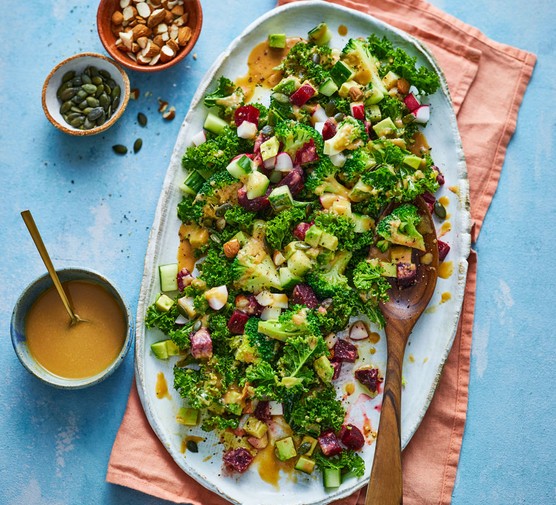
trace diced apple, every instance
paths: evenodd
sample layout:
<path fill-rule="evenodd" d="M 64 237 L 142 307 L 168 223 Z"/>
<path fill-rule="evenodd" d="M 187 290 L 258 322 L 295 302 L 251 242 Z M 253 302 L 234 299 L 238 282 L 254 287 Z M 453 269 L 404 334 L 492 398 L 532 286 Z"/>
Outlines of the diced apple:
<path fill-rule="evenodd" d="M 351 115 L 356 119 L 363 121 L 365 118 L 365 108 L 363 102 L 354 102 L 350 103 Z"/>

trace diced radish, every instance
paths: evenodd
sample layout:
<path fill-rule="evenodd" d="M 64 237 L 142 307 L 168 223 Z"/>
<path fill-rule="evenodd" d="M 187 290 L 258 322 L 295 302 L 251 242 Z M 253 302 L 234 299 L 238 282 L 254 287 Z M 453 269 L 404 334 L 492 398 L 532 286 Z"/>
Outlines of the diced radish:
<path fill-rule="evenodd" d="M 252 139 L 256 137 L 258 130 L 257 125 L 249 121 L 244 120 L 237 128 L 237 133 L 238 137 L 245 139 Z"/>
<path fill-rule="evenodd" d="M 332 155 L 330 156 L 330 160 L 334 166 L 338 167 L 340 168 L 344 166 L 346 162 L 346 156 L 342 153 L 337 153 L 339 154 Z"/>
<path fill-rule="evenodd" d="M 329 349 L 333 349 L 338 339 L 335 333 L 331 333 L 325 337 L 325 342 L 328 348 Z"/>
<path fill-rule="evenodd" d="M 201 130 L 192 137 L 191 141 L 194 146 L 198 146 L 206 142 L 206 135 L 204 130 Z"/>
<path fill-rule="evenodd" d="M 266 169 L 270 170 L 275 168 L 276 156 L 271 157 L 263 161 L 263 165 Z"/>
<path fill-rule="evenodd" d="M 354 102 L 350 104 L 351 114 L 354 118 L 363 121 L 365 118 L 365 111 L 364 104 L 361 102 Z"/>
<path fill-rule="evenodd" d="M 410 112 L 412 112 L 420 107 L 420 103 L 413 93 L 409 93 L 404 99 L 404 102 Z"/>
<path fill-rule="evenodd" d="M 183 291 L 186 287 L 190 285 L 194 279 L 194 278 L 191 274 L 187 268 L 183 268 L 178 272 L 177 277 L 177 282 L 179 291 Z"/>
<path fill-rule="evenodd" d="M 307 230 L 312 226 L 310 225 L 312 224 L 303 222 L 296 225 L 296 226 L 293 231 L 293 235 L 299 240 L 300 240 L 304 241 Z"/>
<path fill-rule="evenodd" d="M 179 326 L 183 326 L 189 322 L 189 319 L 188 319 L 184 316 L 180 314 L 176 319 L 175 322 L 175 324 Z"/>
<path fill-rule="evenodd" d="M 283 404 L 279 402 L 275 401 L 269 401 L 268 403 L 270 414 L 270 415 L 275 416 L 283 415 Z"/>
<path fill-rule="evenodd" d="M 314 125 L 315 130 L 320 134 L 322 135 L 325 124 L 325 122 L 316 122 Z"/>
<path fill-rule="evenodd" d="M 334 119 L 330 118 L 328 119 L 327 119 L 325 123 L 322 131 L 322 135 L 324 140 L 328 140 L 333 137 L 336 133 L 337 129 L 336 121 Z"/>
<path fill-rule="evenodd" d="M 274 168 L 276 171 L 283 172 L 290 172 L 293 168 L 293 163 L 291 158 L 288 153 L 282 152 L 276 156 Z"/>
<path fill-rule="evenodd" d="M 369 332 L 365 324 L 361 321 L 356 321 L 351 327 L 349 333 L 349 338 L 356 341 L 363 340 L 369 337 Z"/>
<path fill-rule="evenodd" d="M 256 449 L 262 450 L 263 449 L 268 445 L 268 436 L 266 432 L 261 438 L 257 438 L 253 436 L 248 437 L 247 439 L 248 443 Z"/>
<path fill-rule="evenodd" d="M 328 115 L 326 113 L 325 109 L 319 104 L 318 104 L 313 113 L 311 117 L 312 122 L 315 124 L 319 122 L 324 122 L 328 119 Z"/>
<path fill-rule="evenodd" d="M 258 129 L 258 124 L 260 112 L 257 108 L 252 105 L 245 105 L 237 108 L 234 113 L 234 120 L 237 127 L 238 127 L 245 121 L 252 122 Z"/>
<path fill-rule="evenodd" d="M 409 89 L 409 93 L 412 93 L 414 96 L 418 96 L 419 94 L 419 90 L 413 85 L 411 85 Z"/>
<path fill-rule="evenodd" d="M 205 297 L 210 307 L 214 310 L 219 310 L 223 308 L 227 302 L 228 296 L 228 290 L 226 285 L 221 285 L 210 289 L 205 292 Z"/>
<path fill-rule="evenodd" d="M 274 300 L 273 294 L 266 290 L 265 290 L 254 296 L 259 304 L 264 307 L 270 306 Z"/>
<path fill-rule="evenodd" d="M 430 105 L 421 105 L 421 106 L 416 109 L 417 110 L 412 111 L 412 113 L 415 117 L 415 122 L 421 124 L 425 124 L 429 121 L 430 117 Z"/>
<path fill-rule="evenodd" d="M 267 320 L 277 320 L 279 317 L 281 313 L 281 308 L 277 307 L 272 307 L 268 306 L 270 307 L 265 307 L 261 314 L 260 318 L 264 321 Z"/>
<path fill-rule="evenodd" d="M 305 83 L 290 96 L 290 102 L 294 105 L 300 106 L 304 105 L 307 101 L 315 95 L 316 91 L 309 83 Z"/>

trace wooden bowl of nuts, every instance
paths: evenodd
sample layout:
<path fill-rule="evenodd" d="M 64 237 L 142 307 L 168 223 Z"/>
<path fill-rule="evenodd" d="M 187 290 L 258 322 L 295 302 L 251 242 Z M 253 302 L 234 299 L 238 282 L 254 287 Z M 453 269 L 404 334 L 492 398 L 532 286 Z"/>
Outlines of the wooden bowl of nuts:
<path fill-rule="evenodd" d="M 185 58 L 195 45 L 202 27 L 202 10 L 200 0 L 101 0 L 97 13 L 97 28 L 102 43 L 109 54 L 121 64 L 130 69 L 142 72 L 154 72 L 169 68 Z"/>
<path fill-rule="evenodd" d="M 130 97 L 130 87 L 129 78 L 121 66 L 111 59 L 103 55 L 94 53 L 82 53 L 68 58 L 54 67 L 45 80 L 42 91 L 42 106 L 45 114 L 51 123 L 60 130 L 71 135 L 80 136 L 94 135 L 104 131 L 113 125 L 124 112 Z"/>

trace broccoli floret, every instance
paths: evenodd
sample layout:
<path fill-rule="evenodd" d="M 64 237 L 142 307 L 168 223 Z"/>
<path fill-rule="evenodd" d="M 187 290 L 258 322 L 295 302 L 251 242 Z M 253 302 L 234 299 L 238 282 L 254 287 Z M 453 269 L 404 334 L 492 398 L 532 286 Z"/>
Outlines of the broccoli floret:
<path fill-rule="evenodd" d="M 224 170 L 213 175 L 206 181 L 200 189 L 194 202 L 202 205 L 202 219 L 217 219 L 216 209 L 224 204 L 228 204 L 237 205 L 237 191 L 243 184 Z"/>
<path fill-rule="evenodd" d="M 404 204 L 395 209 L 388 215 L 379 221 L 376 231 L 382 237 L 392 243 L 415 248 L 422 251 L 426 250 L 423 237 L 416 227 L 419 223 L 421 219 L 416 206 L 409 204 Z"/>
<path fill-rule="evenodd" d="M 316 378 L 313 366 L 313 362 L 321 356 L 328 354 L 328 350 L 319 330 L 319 335 L 310 334 L 304 335 L 289 336 L 285 342 L 283 349 L 283 354 L 276 365 L 281 377 L 280 384 L 289 389 L 299 386 L 306 386 L 315 382 Z"/>
<path fill-rule="evenodd" d="M 145 324 L 147 328 L 153 328 L 155 327 L 161 330 L 164 334 L 169 335 L 170 332 L 175 329 L 175 321 L 179 314 L 177 303 L 174 302 L 170 310 L 163 312 L 158 309 L 155 304 L 150 305 L 147 310 L 145 317 Z"/>
<path fill-rule="evenodd" d="M 278 124 L 283 121 L 294 119 L 294 114 L 292 104 L 288 101 L 284 101 L 278 100 L 275 96 L 271 95 L 269 108 L 268 109 L 268 124 L 274 126 Z"/>
<path fill-rule="evenodd" d="M 190 196 L 183 196 L 182 201 L 178 204 L 177 209 L 177 214 L 179 219 L 185 224 L 198 223 L 203 215 L 203 207 L 200 202 L 196 202 L 194 198 Z"/>
<path fill-rule="evenodd" d="M 316 313 L 322 333 L 327 334 L 345 329 L 352 315 L 356 315 L 360 313 L 361 299 L 353 289 L 349 288 L 338 291 L 328 298 L 325 308 L 318 311 Z"/>
<path fill-rule="evenodd" d="M 256 217 L 256 213 L 245 210 L 244 208 L 238 205 L 235 205 L 225 211 L 224 217 L 226 222 L 226 227 L 230 226 L 234 228 L 250 234 L 252 230 L 254 221 Z"/>
<path fill-rule="evenodd" d="M 377 58 L 371 54 L 370 49 L 366 41 L 359 39 L 350 39 L 342 51 L 342 59 L 355 70 L 354 80 L 363 85 L 371 83 L 374 90 L 383 96 L 388 93 L 379 74 L 378 65 L 379 63 Z"/>
<path fill-rule="evenodd" d="M 338 455 L 331 457 L 327 457 L 320 453 L 316 454 L 315 458 L 317 466 L 321 471 L 328 468 L 333 469 L 340 469 L 342 474 L 344 475 L 348 473 L 352 474 L 356 477 L 363 477 L 365 470 L 365 463 L 362 457 L 352 450 L 344 450 Z"/>
<path fill-rule="evenodd" d="M 288 243 L 293 240 L 292 231 L 296 224 L 304 220 L 306 213 L 304 208 L 300 207 L 292 207 L 281 212 L 266 223 L 266 239 L 270 247 L 277 250 L 282 249 L 284 242 Z"/>
<path fill-rule="evenodd" d="M 409 112 L 404 102 L 396 98 L 390 96 L 386 96 L 378 105 L 380 109 L 382 118 L 390 117 L 394 122 L 401 119 L 405 114 Z"/>
<path fill-rule="evenodd" d="M 301 41 L 293 45 L 279 67 L 283 72 L 285 76 L 294 76 L 298 78 L 302 81 L 307 80 L 311 80 L 317 85 L 322 84 L 329 76 L 329 71 L 335 63 L 331 48 L 327 46 L 321 46 Z"/>
<path fill-rule="evenodd" d="M 213 92 L 206 95 L 204 99 L 204 103 L 206 107 L 210 108 L 215 106 L 219 108 L 223 117 L 230 120 L 233 116 L 235 110 L 244 103 L 244 93 L 242 88 L 237 86 L 229 79 L 223 76 L 220 76 L 217 87 Z"/>
<path fill-rule="evenodd" d="M 295 92 L 301 85 L 301 81 L 297 77 L 293 76 L 287 76 L 282 79 L 272 90 L 274 92 L 281 93 L 289 96 Z"/>
<path fill-rule="evenodd" d="M 278 343 L 274 340 L 263 334 L 258 332 L 258 324 L 260 319 L 256 317 L 251 317 L 245 325 L 244 332 L 249 347 L 254 351 L 254 361 L 258 361 L 261 359 L 268 362 L 273 361 L 276 355 L 277 347 Z"/>
<path fill-rule="evenodd" d="M 299 306 L 295 306 L 280 315 L 278 320 L 273 320 L 259 321 L 258 326 L 258 332 L 280 341 L 285 341 L 295 336 L 321 336 L 317 318 L 313 312 L 305 307 Z"/>
<path fill-rule="evenodd" d="M 231 275 L 235 289 L 258 293 L 263 290 L 268 288 L 281 289 L 280 280 L 275 266 L 265 247 L 263 242 L 255 238 L 250 238 L 247 242 L 240 250 L 233 261 L 231 267 Z"/>
<path fill-rule="evenodd" d="M 338 168 L 333 165 L 328 157 L 324 157 L 307 177 L 305 186 L 307 191 L 319 196 L 325 193 L 332 193 L 349 198 L 349 189 L 342 185 L 336 178 Z"/>
<path fill-rule="evenodd" d="M 382 274 L 383 270 L 380 266 L 377 260 L 366 260 L 360 262 L 353 271 L 353 283 L 355 287 L 367 302 L 371 302 L 376 305 L 380 302 L 387 302 L 389 299 L 388 291 L 391 287 L 390 284 Z"/>
<path fill-rule="evenodd" d="M 288 153 L 294 160 L 299 149 L 312 141 L 314 144 L 319 160 L 322 156 L 323 148 L 323 140 L 321 135 L 313 127 L 306 124 L 301 124 L 292 120 L 278 122 L 275 127 L 275 134 L 278 139 L 283 145 L 283 151 Z"/>
<path fill-rule="evenodd" d="M 253 142 L 238 137 L 235 129 L 229 128 L 225 128 L 221 134 L 211 137 L 205 142 L 197 146 L 192 146 L 187 149 L 182 159 L 182 166 L 188 173 L 194 170 L 199 170 L 206 177 L 216 172 L 224 170 L 232 158 L 239 154 L 252 151 Z"/>
<path fill-rule="evenodd" d="M 318 298 L 322 299 L 332 297 L 342 291 L 347 291 L 351 289 L 348 283 L 348 280 L 344 273 L 352 255 L 351 251 L 341 251 L 336 253 L 331 258 L 329 254 L 319 255 L 319 267 L 307 274 L 306 281 L 314 291 Z"/>
<path fill-rule="evenodd" d="M 346 116 L 346 118 L 338 124 L 336 134 L 331 138 L 324 142 L 324 153 L 330 155 L 334 155 L 346 150 L 354 150 L 360 147 L 369 139 L 363 122 L 354 118 L 351 116 Z"/>
<path fill-rule="evenodd" d="M 371 50 L 381 61 L 380 74 L 384 75 L 390 71 L 404 78 L 418 89 L 422 94 L 431 94 L 435 92 L 440 85 L 439 76 L 433 71 L 423 66 L 416 68 L 417 58 L 409 56 L 403 49 L 394 47 L 386 37 L 379 39 L 374 33 L 368 39 L 368 43 Z"/>
<path fill-rule="evenodd" d="M 343 167 L 339 171 L 338 177 L 346 184 L 350 186 L 354 185 L 363 173 L 376 165 L 376 161 L 370 152 L 365 147 L 361 147 L 350 152 Z"/>
<path fill-rule="evenodd" d="M 353 248 L 355 232 L 355 226 L 353 221 L 349 217 L 331 212 L 327 211 L 319 211 L 314 214 L 314 223 L 319 228 L 337 237 L 338 241 L 338 248 L 341 249 L 352 250 Z"/>

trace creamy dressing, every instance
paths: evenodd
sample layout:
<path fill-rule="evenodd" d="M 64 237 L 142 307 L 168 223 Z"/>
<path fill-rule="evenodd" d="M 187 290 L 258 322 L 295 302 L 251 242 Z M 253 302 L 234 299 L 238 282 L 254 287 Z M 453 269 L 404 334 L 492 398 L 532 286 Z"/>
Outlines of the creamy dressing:
<path fill-rule="evenodd" d="M 32 306 L 26 319 L 25 330 L 27 345 L 32 356 L 40 365 L 53 374 L 63 378 L 78 379 L 94 376 L 107 368 L 118 356 L 122 348 L 126 335 L 125 315 L 118 303 L 110 293 L 98 284 L 86 281 L 69 281 L 63 284 L 75 310 L 84 321 L 70 326 L 70 319 L 56 290 L 53 286 L 43 293 Z"/>

